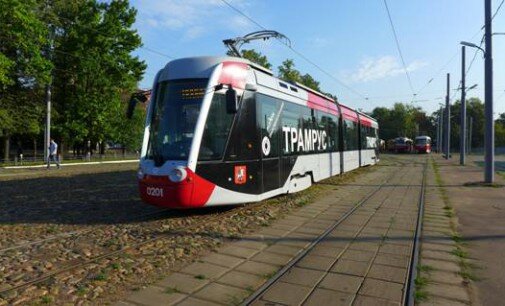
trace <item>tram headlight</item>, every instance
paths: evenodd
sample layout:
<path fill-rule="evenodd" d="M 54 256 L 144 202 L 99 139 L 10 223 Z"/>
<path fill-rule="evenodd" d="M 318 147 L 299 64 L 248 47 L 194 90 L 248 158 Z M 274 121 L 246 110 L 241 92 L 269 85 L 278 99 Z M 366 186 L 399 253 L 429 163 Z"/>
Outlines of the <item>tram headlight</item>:
<path fill-rule="evenodd" d="M 176 167 L 170 171 L 169 176 L 170 181 L 178 183 L 178 182 L 182 182 L 187 176 L 187 171 L 182 167 Z"/>
<path fill-rule="evenodd" d="M 137 178 L 140 180 L 144 179 L 145 175 L 145 174 L 142 168 L 140 166 L 137 172 Z"/>

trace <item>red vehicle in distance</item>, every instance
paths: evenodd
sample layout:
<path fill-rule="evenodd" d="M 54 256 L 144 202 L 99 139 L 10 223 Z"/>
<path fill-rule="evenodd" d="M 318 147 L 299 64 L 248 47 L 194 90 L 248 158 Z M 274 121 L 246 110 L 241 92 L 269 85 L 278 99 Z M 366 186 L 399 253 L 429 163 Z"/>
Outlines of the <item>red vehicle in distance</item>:
<path fill-rule="evenodd" d="M 394 143 L 393 148 L 395 153 L 408 153 L 412 151 L 412 143 L 413 143 L 412 139 L 405 137 L 398 137 L 394 139 Z"/>
<path fill-rule="evenodd" d="M 419 136 L 415 138 L 414 149 L 419 153 L 431 153 L 431 138 L 428 136 Z"/>

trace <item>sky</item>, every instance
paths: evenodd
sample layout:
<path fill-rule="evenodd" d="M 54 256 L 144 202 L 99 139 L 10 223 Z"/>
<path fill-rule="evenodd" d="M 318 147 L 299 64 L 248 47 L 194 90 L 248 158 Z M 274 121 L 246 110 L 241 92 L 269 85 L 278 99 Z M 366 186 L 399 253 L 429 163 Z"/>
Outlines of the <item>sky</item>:
<path fill-rule="evenodd" d="M 483 34 L 482 27 L 484 23 L 484 0 L 387 0 L 405 64 L 401 60 L 383 0 L 315 0 L 311 1 L 293 0 L 224 0 L 266 29 L 275 30 L 287 36 L 291 42 L 291 47 L 307 59 L 301 57 L 277 40 L 257 41 L 244 45 L 243 49 L 253 48 L 267 56 L 276 74 L 279 65 L 286 59 L 293 59 L 297 70 L 310 74 L 319 82 L 322 90 L 336 95 L 342 103 L 364 111 L 370 111 L 377 107 L 390 107 L 396 102 L 412 103 L 431 113 L 444 103 L 446 91 L 446 74 L 450 72 L 451 102 L 455 102 L 461 96 L 457 90 L 461 77 L 461 40 L 479 44 Z M 138 10 L 137 20 L 135 26 L 141 36 L 144 46 L 135 53 L 148 64 L 148 69 L 139 87 L 151 88 L 155 74 L 171 60 L 185 57 L 209 55 L 224 55 L 227 49 L 222 43 L 223 39 L 240 36 L 262 29 L 220 0 L 132 0 L 130 4 Z M 494 116 L 505 112 L 505 35 L 494 35 L 493 40 L 494 81 Z M 483 100 L 484 91 L 483 56 L 479 51 L 467 76 L 467 87 L 477 83 L 476 88 L 467 93 L 467 97 L 478 97 Z M 505 32 L 505 4 L 493 20 L 493 32 Z M 475 49 L 467 48 L 466 62 L 468 66 L 475 54 Z M 503 0 L 492 0 L 493 13 Z M 411 80 L 411 87 L 405 69 Z"/>

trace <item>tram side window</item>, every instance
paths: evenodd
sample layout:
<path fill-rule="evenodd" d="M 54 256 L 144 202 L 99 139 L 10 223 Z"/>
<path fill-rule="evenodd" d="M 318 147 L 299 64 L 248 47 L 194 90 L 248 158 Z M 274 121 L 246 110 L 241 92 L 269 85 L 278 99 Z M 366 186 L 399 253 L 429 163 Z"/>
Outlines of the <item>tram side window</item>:
<path fill-rule="evenodd" d="M 222 159 L 223 153 L 229 133 L 234 115 L 226 112 L 226 102 L 225 95 L 221 94 L 215 93 L 210 107 L 206 122 L 199 154 L 199 160 L 205 161 L 212 160 L 218 160 Z"/>
<path fill-rule="evenodd" d="M 373 149 L 377 147 L 377 130 L 372 127 L 365 126 L 361 126 L 361 148 L 364 149 Z"/>
<path fill-rule="evenodd" d="M 356 122 L 347 119 L 343 119 L 344 145 L 344 151 L 358 150 L 358 126 Z"/>
<path fill-rule="evenodd" d="M 322 112 L 318 112 L 318 122 L 321 122 L 322 126 L 321 128 L 325 130 L 327 136 L 326 140 L 327 144 L 327 149 L 326 151 L 330 152 L 334 152 L 338 151 L 338 117 L 334 115 Z"/>
<path fill-rule="evenodd" d="M 303 127 L 302 131 L 305 135 L 302 135 L 303 143 L 303 154 L 307 154 L 314 153 L 315 149 L 313 148 L 312 139 L 311 137 L 307 137 L 313 129 L 319 130 L 324 129 L 321 125 L 321 123 L 317 121 L 316 114 L 316 110 L 304 107 L 301 107 L 300 112 L 301 110 L 301 118 Z M 302 147 L 297 147 L 300 148 Z"/>
<path fill-rule="evenodd" d="M 279 145 L 280 131 L 279 127 L 281 119 L 282 110 L 285 102 L 276 99 L 265 95 L 258 94 L 258 125 L 261 130 L 261 136 L 260 143 L 264 157 L 275 157 L 279 156 Z M 270 143 L 269 148 L 267 143 Z"/>
<path fill-rule="evenodd" d="M 301 107 L 295 104 L 287 102 L 284 102 L 284 107 L 282 113 L 281 121 L 281 125 L 283 129 L 281 139 L 281 143 L 283 150 L 283 155 L 291 155 L 297 153 L 298 151 L 297 141 L 292 137 L 298 138 L 297 132 L 302 127 L 300 115 Z M 297 130 L 296 134 L 291 132 L 288 128 L 293 128 Z"/>
<path fill-rule="evenodd" d="M 328 125 L 327 129 L 328 137 L 328 144 L 331 152 L 337 152 L 338 150 L 338 117 L 337 117 L 333 115 L 329 115 L 328 120 Z"/>
<path fill-rule="evenodd" d="M 245 91 L 237 116 L 233 125 L 227 151 L 226 158 L 228 160 L 249 160 L 258 159 L 260 146 L 259 146 L 256 121 L 255 93 L 251 92 Z"/>
<path fill-rule="evenodd" d="M 361 149 L 368 149 L 368 139 L 370 135 L 370 127 L 362 125 L 360 125 L 361 129 Z"/>

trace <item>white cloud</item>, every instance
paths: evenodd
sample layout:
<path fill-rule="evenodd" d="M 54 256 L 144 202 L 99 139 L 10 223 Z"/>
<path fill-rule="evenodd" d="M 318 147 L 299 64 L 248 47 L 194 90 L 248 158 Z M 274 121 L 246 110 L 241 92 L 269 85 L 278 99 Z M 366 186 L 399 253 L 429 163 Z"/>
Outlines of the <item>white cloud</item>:
<path fill-rule="evenodd" d="M 239 33 L 252 28 L 249 21 L 242 16 L 238 16 L 233 12 L 220 0 L 138 0 L 137 9 L 138 7 L 138 20 L 145 28 L 156 28 L 160 29 L 182 31 L 184 38 L 189 40 L 197 38 L 203 35 L 217 25 L 229 29 L 234 32 Z M 230 1 L 233 5 L 242 9 L 249 5 L 243 0 Z"/>
<path fill-rule="evenodd" d="M 330 45 L 330 40 L 326 38 L 320 37 L 310 37 L 309 40 L 310 45 L 314 48 L 324 48 Z"/>
<path fill-rule="evenodd" d="M 356 82 L 365 82 L 382 79 L 402 74 L 406 71 L 395 57 L 391 56 L 381 56 L 383 57 L 371 58 L 367 58 L 361 61 L 360 65 L 356 72 L 351 74 L 351 79 Z M 412 72 L 422 68 L 428 64 L 424 61 L 416 60 L 407 65 L 406 69 L 408 72 Z"/>

